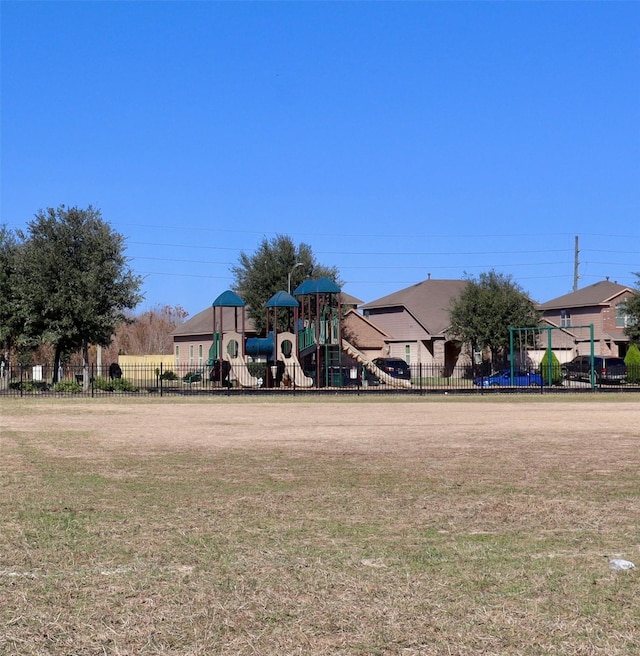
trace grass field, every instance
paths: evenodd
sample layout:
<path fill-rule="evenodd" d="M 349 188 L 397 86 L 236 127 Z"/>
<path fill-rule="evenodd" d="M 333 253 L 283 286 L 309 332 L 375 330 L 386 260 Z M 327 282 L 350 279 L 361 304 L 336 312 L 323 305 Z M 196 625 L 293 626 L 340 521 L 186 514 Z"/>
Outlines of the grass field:
<path fill-rule="evenodd" d="M 1 399 L 0 653 L 4 655 L 332 655 L 600 654 L 610 656 L 640 653 L 640 403 L 629 395 L 603 397 L 434 399 L 282 400 Z M 608 561 L 616 556 L 638 563 L 636 571 L 611 572 Z"/>

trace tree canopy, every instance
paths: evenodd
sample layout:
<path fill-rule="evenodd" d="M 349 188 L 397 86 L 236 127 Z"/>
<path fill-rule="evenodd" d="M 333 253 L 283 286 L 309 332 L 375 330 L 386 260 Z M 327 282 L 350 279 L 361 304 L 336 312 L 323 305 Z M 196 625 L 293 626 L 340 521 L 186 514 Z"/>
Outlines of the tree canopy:
<path fill-rule="evenodd" d="M 139 292 L 142 280 L 131 271 L 124 253 L 125 249 L 124 238 L 116 232 L 102 219 L 100 211 L 90 206 L 86 209 L 60 207 L 39 212 L 28 225 L 26 233 L 20 232 L 20 257 L 15 270 L 14 283 L 22 324 L 23 337 L 34 342 L 47 342 L 55 345 L 54 382 L 57 374 L 61 354 L 81 348 L 85 354 L 89 344 L 107 346 L 117 326 L 126 319 L 125 310 L 135 308 L 142 298 Z"/>
<path fill-rule="evenodd" d="M 16 264 L 18 260 L 18 243 L 15 235 L 5 226 L 0 226 L 0 346 L 2 358 L 8 357 L 8 353 L 14 345 L 20 331 L 20 319 L 18 311 L 16 293 L 14 285 Z"/>
<path fill-rule="evenodd" d="M 474 351 L 489 349 L 494 360 L 504 357 L 508 351 L 510 340 L 510 327 L 532 327 L 537 325 L 541 315 L 536 309 L 534 303 L 510 275 L 501 274 L 492 270 L 481 274 L 476 278 L 467 278 L 467 284 L 449 309 L 451 323 L 448 333 L 471 346 Z"/>
<path fill-rule="evenodd" d="M 277 291 L 288 290 L 289 276 L 291 281 L 291 290 L 295 289 L 306 277 L 316 278 L 327 277 L 339 284 L 337 267 L 328 267 L 318 263 L 309 244 L 302 243 L 296 246 L 291 238 L 285 235 L 278 235 L 271 239 L 264 239 L 252 255 L 241 252 L 237 264 L 231 268 L 234 279 L 233 290 L 247 302 L 249 315 L 254 321 L 258 332 L 263 332 L 266 327 L 266 303 Z M 302 266 L 295 266 L 300 262 Z"/>
<path fill-rule="evenodd" d="M 640 346 L 640 272 L 634 274 L 637 278 L 636 284 L 637 290 L 626 302 L 626 310 L 629 320 L 627 327 L 625 329 L 625 333 L 633 344 Z"/>

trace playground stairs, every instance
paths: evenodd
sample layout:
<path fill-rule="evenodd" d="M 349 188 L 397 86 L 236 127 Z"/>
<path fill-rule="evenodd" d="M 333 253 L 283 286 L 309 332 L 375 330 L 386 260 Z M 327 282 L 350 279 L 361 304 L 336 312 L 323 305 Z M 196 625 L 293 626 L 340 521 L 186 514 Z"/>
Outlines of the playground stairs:
<path fill-rule="evenodd" d="M 343 385 L 342 366 L 342 352 L 339 346 L 326 344 L 324 347 L 325 377 L 325 385 L 332 387 L 340 387 Z"/>

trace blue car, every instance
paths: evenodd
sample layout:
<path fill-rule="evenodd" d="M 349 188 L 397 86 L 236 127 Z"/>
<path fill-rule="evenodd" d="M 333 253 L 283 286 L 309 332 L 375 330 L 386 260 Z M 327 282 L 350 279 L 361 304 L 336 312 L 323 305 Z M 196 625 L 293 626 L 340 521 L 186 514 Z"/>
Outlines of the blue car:
<path fill-rule="evenodd" d="M 512 383 L 511 370 L 504 370 L 488 376 L 479 377 L 473 380 L 474 385 L 481 387 L 509 387 L 513 386 L 518 387 L 543 386 L 544 382 L 540 374 L 523 371 L 514 371 Z"/>

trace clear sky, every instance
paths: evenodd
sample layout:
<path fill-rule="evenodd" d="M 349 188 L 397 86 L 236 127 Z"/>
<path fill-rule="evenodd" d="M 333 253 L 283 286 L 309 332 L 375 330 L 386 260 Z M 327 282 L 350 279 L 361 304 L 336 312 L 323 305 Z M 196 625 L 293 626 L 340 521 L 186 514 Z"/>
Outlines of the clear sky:
<path fill-rule="evenodd" d="M 574 236 L 579 235 L 581 287 L 606 277 L 631 286 L 640 265 L 640 2 L 405 2 L 17 2 L 0 2 L 2 58 L 1 223 L 20 229 L 43 207 L 94 205 L 126 240 L 132 268 L 144 277 L 145 309 L 159 304 L 182 305 L 191 315 L 205 308 L 232 283 L 231 269 L 241 251 L 252 253 L 263 238 L 283 234 L 310 245 L 320 263 L 339 267 L 346 291 L 368 302 L 427 278 L 458 278 L 494 269 L 511 275 L 537 301 L 549 300 L 573 289 Z"/>

